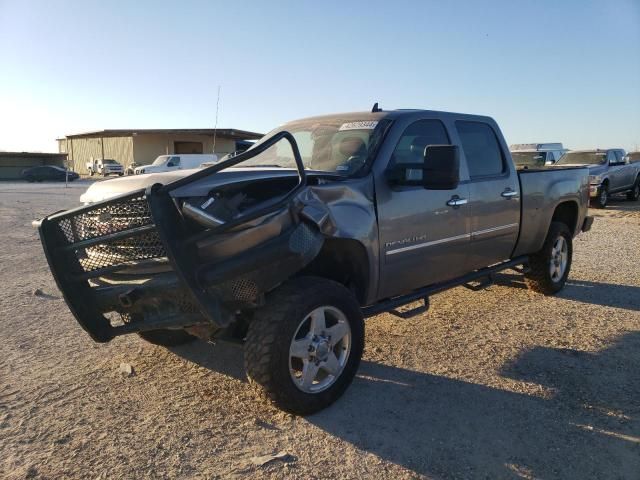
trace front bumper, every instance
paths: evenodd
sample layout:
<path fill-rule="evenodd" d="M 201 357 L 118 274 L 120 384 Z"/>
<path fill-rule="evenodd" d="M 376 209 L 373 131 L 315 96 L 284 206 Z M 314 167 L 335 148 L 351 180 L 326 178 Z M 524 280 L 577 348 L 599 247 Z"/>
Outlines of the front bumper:
<path fill-rule="evenodd" d="M 50 268 L 59 288 L 76 319 L 95 341 L 104 342 L 122 334 L 162 328 L 177 328 L 203 324 L 222 329 L 230 324 L 236 311 L 257 306 L 263 292 L 268 291 L 300 269 L 315 257 L 323 244 L 323 238 L 318 229 L 306 222 L 287 223 L 287 227 L 280 235 L 228 256 L 214 255 L 221 251 L 211 247 L 211 236 L 202 236 L 208 232 L 195 233 L 188 220 L 182 217 L 172 198 L 166 193 L 149 189 L 44 218 L 39 224 L 39 232 Z M 236 241 L 244 230 L 236 234 L 226 234 L 228 244 Z M 289 218 L 288 206 L 282 210 L 278 218 Z"/>

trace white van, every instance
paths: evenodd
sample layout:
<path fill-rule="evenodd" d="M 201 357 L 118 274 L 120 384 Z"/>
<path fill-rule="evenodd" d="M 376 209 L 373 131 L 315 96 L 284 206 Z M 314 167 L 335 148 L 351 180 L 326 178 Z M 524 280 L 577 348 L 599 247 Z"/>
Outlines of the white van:
<path fill-rule="evenodd" d="M 162 155 L 157 157 L 152 164 L 139 166 L 134 169 L 134 174 L 140 174 L 162 172 L 184 169 L 191 169 L 198 168 L 203 162 L 213 163 L 217 162 L 218 158 L 216 154 L 173 154 L 171 155 Z"/>

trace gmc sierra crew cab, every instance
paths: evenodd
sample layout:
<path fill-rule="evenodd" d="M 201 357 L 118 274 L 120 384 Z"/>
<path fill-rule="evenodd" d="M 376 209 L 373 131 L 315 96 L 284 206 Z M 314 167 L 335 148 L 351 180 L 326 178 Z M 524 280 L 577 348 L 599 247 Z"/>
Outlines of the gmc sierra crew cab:
<path fill-rule="evenodd" d="M 93 184 L 82 197 L 85 206 L 48 216 L 39 222 L 39 231 L 50 268 L 73 315 L 94 341 L 106 342 L 121 334 L 136 333 L 154 344 L 173 345 L 199 339 L 244 342 L 246 371 L 254 389 L 278 407 L 295 414 L 310 414 L 326 407 L 342 395 L 356 373 L 364 347 L 364 319 L 385 311 L 404 318 L 426 311 L 431 295 L 459 285 L 478 290 L 491 283 L 495 273 L 509 268 L 523 274 L 531 288 L 548 296 L 562 289 L 570 272 L 574 237 L 592 226 L 588 215 L 589 169 L 580 167 L 516 170 L 498 125 L 490 117 L 419 110 L 382 111 L 375 107 L 372 112 L 328 115 L 291 122 L 269 133 L 247 151 L 208 168 L 129 177 Z"/>

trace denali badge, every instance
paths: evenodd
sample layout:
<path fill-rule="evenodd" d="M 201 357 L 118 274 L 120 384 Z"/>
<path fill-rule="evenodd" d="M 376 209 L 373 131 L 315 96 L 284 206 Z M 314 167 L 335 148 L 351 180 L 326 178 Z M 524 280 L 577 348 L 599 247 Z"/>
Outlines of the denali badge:
<path fill-rule="evenodd" d="M 418 236 L 405 238 L 403 239 L 385 243 L 385 248 L 389 248 L 401 245 L 405 245 L 414 243 L 422 241 L 425 241 L 427 238 L 427 234 L 422 234 L 424 235 Z"/>

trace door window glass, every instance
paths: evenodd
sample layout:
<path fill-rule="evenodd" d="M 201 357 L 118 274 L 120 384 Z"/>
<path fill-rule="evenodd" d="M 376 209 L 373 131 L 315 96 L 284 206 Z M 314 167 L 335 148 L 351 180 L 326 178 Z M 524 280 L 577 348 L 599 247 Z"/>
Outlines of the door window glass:
<path fill-rule="evenodd" d="M 168 167 L 175 167 L 180 165 L 180 157 L 176 156 L 174 156 L 170 158 L 167 164 Z"/>
<path fill-rule="evenodd" d="M 391 165 L 406 163 L 422 163 L 424 160 L 424 152 L 427 146 L 432 145 L 446 145 L 451 143 L 445 128 L 442 122 L 438 120 L 419 120 L 408 126 L 403 133 L 393 153 L 391 161 Z M 416 169 L 407 173 L 411 180 L 422 180 L 422 170 Z"/>

